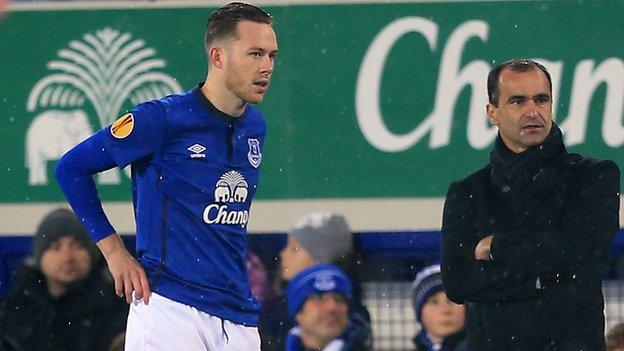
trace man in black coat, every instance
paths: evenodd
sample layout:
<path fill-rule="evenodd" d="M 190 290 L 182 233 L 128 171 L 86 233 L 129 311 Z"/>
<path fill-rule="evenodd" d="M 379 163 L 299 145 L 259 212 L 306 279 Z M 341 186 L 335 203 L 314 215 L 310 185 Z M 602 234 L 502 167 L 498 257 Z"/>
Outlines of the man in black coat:
<path fill-rule="evenodd" d="M 552 85 L 550 76 L 543 66 L 531 60 L 511 60 L 496 67 L 489 73 L 487 115 L 499 131 L 488 165 L 464 179 L 453 183 L 448 192 L 443 215 L 442 278 L 448 297 L 452 300 L 466 305 L 468 347 L 472 351 L 495 350 L 555 351 L 604 350 L 604 301 L 601 288 L 601 273 L 607 261 L 612 238 L 618 231 L 620 171 L 614 162 L 593 159 L 567 153 L 560 130 L 552 121 Z"/>
<path fill-rule="evenodd" d="M 91 242 L 82 224 L 70 210 L 59 209 L 49 213 L 39 226 L 33 241 L 33 261 L 24 265 L 16 274 L 16 284 L 0 307 L 0 350 L 21 351 L 106 351 L 114 338 L 124 332 L 127 316 L 127 306 L 122 299 L 114 295 L 111 278 L 106 276 L 108 272 L 103 265 L 96 247 Z"/>

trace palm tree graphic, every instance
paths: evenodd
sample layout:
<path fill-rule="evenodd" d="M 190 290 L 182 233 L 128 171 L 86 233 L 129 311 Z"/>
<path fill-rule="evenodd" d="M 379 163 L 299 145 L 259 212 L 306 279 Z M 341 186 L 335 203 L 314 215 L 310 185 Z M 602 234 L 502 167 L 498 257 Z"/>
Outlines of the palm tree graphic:
<path fill-rule="evenodd" d="M 146 46 L 144 40 L 132 38 L 131 34 L 125 33 L 109 28 L 104 28 L 84 35 L 82 40 L 70 40 L 68 47 L 57 52 L 58 58 L 49 62 L 47 68 L 55 72 L 38 81 L 31 90 L 27 103 L 27 112 L 34 112 L 39 108 L 79 108 L 88 102 L 93 107 L 101 128 L 111 124 L 120 114 L 124 105 L 129 102 L 133 105 L 145 101 L 162 97 L 171 93 L 181 91 L 181 87 L 174 78 L 160 71 L 166 66 L 166 62 L 156 57 L 156 50 Z M 107 174 L 102 174 L 99 179 L 100 183 L 115 184 L 119 182 L 118 170 Z M 30 158 L 29 149 L 27 144 L 27 157 Z M 31 126 L 36 123 L 36 117 Z"/>

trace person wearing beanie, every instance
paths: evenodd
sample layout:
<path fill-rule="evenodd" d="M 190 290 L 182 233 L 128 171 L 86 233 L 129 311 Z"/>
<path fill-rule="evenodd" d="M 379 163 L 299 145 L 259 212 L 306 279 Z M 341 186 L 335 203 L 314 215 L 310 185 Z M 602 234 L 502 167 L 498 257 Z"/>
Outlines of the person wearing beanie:
<path fill-rule="evenodd" d="M 318 264 L 303 270 L 293 277 L 288 285 L 286 293 L 289 317 L 296 321 L 296 325 L 289 333 L 286 339 L 285 351 L 301 351 L 305 350 L 334 351 L 344 350 L 345 343 L 341 336 L 347 327 L 348 319 L 349 302 L 352 297 L 352 288 L 349 280 L 339 268 L 330 264 Z"/>
<path fill-rule="evenodd" d="M 33 257 L 37 266 L 46 276 L 46 282 L 51 293 L 56 296 L 62 296 L 72 283 L 84 279 L 93 267 L 97 266 L 101 257 L 99 251 L 88 236 L 84 227 L 72 211 L 68 209 L 61 208 L 52 211 L 40 222 L 33 240 Z M 75 248 L 75 255 L 52 255 L 65 246 Z"/>
<path fill-rule="evenodd" d="M 302 269 L 316 262 L 334 262 L 352 250 L 352 233 L 347 224 L 345 218 L 341 215 L 334 213 L 311 213 L 298 220 L 288 235 L 288 243 L 286 247 L 280 254 L 282 259 L 281 264 L 281 274 L 284 279 L 288 280 L 295 275 Z"/>
<path fill-rule="evenodd" d="M 421 326 L 421 330 L 413 339 L 417 351 L 467 351 L 464 329 L 465 310 L 463 305 L 459 305 L 451 301 L 447 297 L 442 284 L 440 266 L 436 264 L 426 267 L 418 273 L 412 285 L 412 300 L 415 317 Z"/>
<path fill-rule="evenodd" d="M 49 213 L 38 226 L 33 241 L 33 256 L 16 272 L 15 285 L 0 306 L 0 349 L 37 351 L 50 350 L 62 350 L 66 351 L 83 350 L 105 351 L 113 339 L 125 329 L 127 310 L 126 304 L 114 294 L 111 279 L 98 251 L 89 238 L 79 219 L 69 209 L 56 209 Z"/>
<path fill-rule="evenodd" d="M 370 316 L 366 308 L 361 301 L 361 286 L 355 264 L 360 261 L 353 254 L 353 235 L 344 217 L 336 213 L 324 212 L 322 213 L 310 213 L 297 220 L 288 235 L 286 246 L 280 252 L 280 276 L 283 282 L 287 283 L 302 271 L 320 263 L 332 263 L 344 271 L 349 280 L 352 287 L 352 297 L 349 312 L 349 324 L 343 336 L 344 350 L 369 350 L 372 346 L 372 334 Z M 294 326 L 293 320 L 288 317 L 286 298 L 283 294 L 263 303 L 260 315 L 259 327 L 262 351 L 282 351 L 284 347 L 284 341 L 290 329 Z"/>

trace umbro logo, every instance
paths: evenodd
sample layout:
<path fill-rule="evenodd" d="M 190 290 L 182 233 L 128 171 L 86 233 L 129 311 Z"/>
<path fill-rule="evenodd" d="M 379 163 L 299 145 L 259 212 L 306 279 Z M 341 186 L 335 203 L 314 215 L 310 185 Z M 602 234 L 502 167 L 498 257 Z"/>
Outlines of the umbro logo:
<path fill-rule="evenodd" d="M 195 144 L 187 148 L 187 150 L 192 152 L 190 155 L 191 158 L 204 158 L 207 156 L 203 153 L 206 149 L 207 148 L 200 144 Z"/>

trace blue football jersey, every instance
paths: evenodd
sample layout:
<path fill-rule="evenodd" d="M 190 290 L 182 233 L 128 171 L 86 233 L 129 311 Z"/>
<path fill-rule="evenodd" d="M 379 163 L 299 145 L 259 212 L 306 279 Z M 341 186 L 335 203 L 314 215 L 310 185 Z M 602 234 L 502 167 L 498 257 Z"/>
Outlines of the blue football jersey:
<path fill-rule="evenodd" d="M 263 115 L 249 104 L 242 116 L 234 118 L 216 109 L 206 98 L 198 87 L 192 91 L 141 104 L 111 125 L 95 134 L 92 138 L 99 138 L 105 152 L 120 168 L 131 164 L 133 191 L 133 199 L 137 231 L 137 253 L 140 263 L 146 270 L 153 291 L 168 298 L 197 308 L 212 315 L 248 326 L 256 326 L 259 306 L 251 295 L 246 268 L 246 234 L 251 202 L 257 188 L 266 126 Z M 97 229 L 88 228 L 95 240 L 101 239 Z M 102 223 L 100 219 L 89 219 L 85 223 Z"/>

